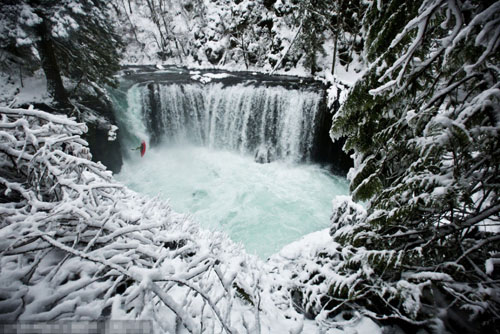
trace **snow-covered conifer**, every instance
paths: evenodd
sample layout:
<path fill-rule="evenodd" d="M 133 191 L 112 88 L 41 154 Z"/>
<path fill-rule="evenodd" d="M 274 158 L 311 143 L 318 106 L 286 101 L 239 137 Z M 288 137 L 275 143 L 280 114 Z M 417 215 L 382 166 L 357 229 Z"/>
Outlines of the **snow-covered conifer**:
<path fill-rule="evenodd" d="M 344 225 L 349 223 L 344 216 L 332 232 L 335 239 L 347 246 L 360 247 L 350 261 L 352 271 L 370 266 L 376 279 L 362 280 L 357 287 L 362 290 L 371 289 L 371 305 L 366 305 L 376 318 L 398 317 L 419 325 L 429 321 L 441 321 L 448 330 L 454 331 L 497 328 L 500 317 L 498 271 L 493 264 L 500 255 L 499 241 L 500 205 L 499 197 L 500 140 L 500 102 L 498 53 L 500 30 L 500 6 L 498 2 L 476 2 L 452 0 L 424 0 L 416 4 L 398 1 L 373 2 L 365 22 L 367 35 L 366 56 L 371 62 L 369 70 L 353 89 L 345 104 L 334 118 L 332 133 L 334 137 L 347 136 L 346 151 L 354 150 L 356 165 L 350 175 L 353 198 L 367 201 L 367 218 L 353 222 L 351 229 L 357 232 L 347 239 Z M 447 312 L 438 312 L 445 304 Z"/>
<path fill-rule="evenodd" d="M 11 62 L 19 62 L 22 58 L 27 63 L 34 61 L 39 62 L 47 79 L 47 85 L 49 92 L 57 102 L 68 104 L 68 93 L 65 88 L 61 76 L 65 76 L 75 81 L 79 85 L 83 83 L 92 86 L 100 86 L 114 83 L 113 74 L 118 68 L 120 39 L 114 33 L 108 13 L 106 1 L 86 0 L 71 1 L 65 0 L 43 1 L 24 1 L 3 1 L 0 5 L 0 18 L 2 34 L 0 38 L 0 47 L 6 52 L 17 57 L 10 57 Z"/>

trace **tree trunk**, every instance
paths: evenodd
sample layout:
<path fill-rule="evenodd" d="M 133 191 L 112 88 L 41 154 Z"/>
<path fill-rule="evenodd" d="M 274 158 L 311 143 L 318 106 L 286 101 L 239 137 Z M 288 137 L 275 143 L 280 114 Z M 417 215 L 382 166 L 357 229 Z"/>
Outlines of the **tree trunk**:
<path fill-rule="evenodd" d="M 338 42 L 340 30 L 340 20 L 342 5 L 342 0 L 340 0 L 338 4 L 337 5 L 337 12 L 335 33 L 334 48 L 332 64 L 332 68 L 331 72 L 333 77 L 335 72 L 335 68 L 337 55 Z M 344 28 L 344 26 L 342 23 L 342 28 Z"/>
<path fill-rule="evenodd" d="M 337 30 L 336 34 L 335 32 L 334 47 L 333 56 L 332 65 L 331 74 L 334 75 L 335 70 L 336 58 L 337 50 L 338 36 L 339 31 Z"/>
<path fill-rule="evenodd" d="M 69 104 L 68 96 L 63 84 L 56 56 L 53 42 L 51 38 L 49 29 L 44 18 L 42 22 L 37 28 L 40 39 L 37 44 L 39 54 L 40 54 L 42 68 L 45 74 L 47 82 L 47 89 L 49 93 L 54 99 L 58 103 L 64 106 L 70 105 Z"/>
<path fill-rule="evenodd" d="M 273 69 L 270 73 L 272 75 L 279 67 L 286 56 L 290 50 L 295 41 L 299 34 L 301 30 L 303 25 L 303 21 L 302 20 L 294 36 L 285 52 L 279 60 Z"/>

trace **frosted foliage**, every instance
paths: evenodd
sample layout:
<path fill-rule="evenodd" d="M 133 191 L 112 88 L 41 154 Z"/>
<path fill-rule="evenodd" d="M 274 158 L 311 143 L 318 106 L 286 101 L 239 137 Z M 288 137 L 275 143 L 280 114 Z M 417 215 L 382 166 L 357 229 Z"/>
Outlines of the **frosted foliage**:
<path fill-rule="evenodd" d="M 415 95 L 416 100 L 421 102 L 417 108 L 413 105 L 403 111 L 402 118 L 384 132 L 389 133 L 406 126 L 411 134 L 407 140 L 409 151 L 417 153 L 419 158 L 414 160 L 410 166 L 411 173 L 403 174 L 395 185 L 383 191 L 381 198 L 395 192 L 402 192 L 396 201 L 414 207 L 437 207 L 439 202 L 449 202 L 450 197 L 457 197 L 457 203 L 450 203 L 450 212 L 434 218 L 444 223 L 442 234 L 450 233 L 448 223 L 456 224 L 467 234 L 480 223 L 488 232 L 499 231 L 496 227 L 500 210 L 497 182 L 498 168 L 495 162 L 498 157 L 498 137 L 500 133 L 500 123 L 496 115 L 500 114 L 500 91 L 498 81 L 499 70 L 496 63 L 495 52 L 499 47 L 500 25 L 498 18 L 500 3 L 496 2 L 487 7 L 478 6 L 476 14 L 468 23 L 464 24 L 464 13 L 468 10 L 467 5 L 454 1 L 429 1 L 424 2 L 420 8 L 418 16 L 409 22 L 403 30 L 394 40 L 391 47 L 396 47 L 407 36 L 416 30 L 416 34 L 411 45 L 402 52 L 398 60 L 384 72 L 379 81 L 386 83 L 370 92 L 375 95 L 385 93 L 395 98 L 412 84 L 412 78 L 422 71 L 436 72 L 442 67 L 442 75 L 450 75 L 445 71 L 452 72 L 450 80 L 435 80 L 432 88 L 424 89 Z M 429 22 L 442 18 L 441 27 L 449 32 L 436 42 L 436 46 L 421 59 L 415 56 L 421 46 L 425 45 Z M 378 204 L 383 210 L 372 212 L 370 219 L 375 221 L 383 217 L 393 217 L 398 215 L 397 207 L 390 210 L 391 200 L 380 199 Z M 475 48 L 476 56 L 466 57 L 461 54 L 465 44 L 470 49 Z M 500 238 L 494 235 L 477 245 L 477 249 Z M 466 59 L 466 64 L 455 64 L 458 55 Z M 464 259 L 471 251 L 462 250 L 466 253 L 458 259 Z M 419 189 L 415 194 L 411 189 Z M 432 163 L 436 168 L 430 167 Z"/>
<path fill-rule="evenodd" d="M 197 0 L 181 1 L 173 0 L 127 1 L 113 0 L 114 7 L 121 35 L 127 43 L 123 63 L 128 64 L 137 63 L 146 64 L 167 62 L 190 67 L 221 67 L 233 70 L 278 71 L 302 75 L 309 75 L 311 68 L 308 63 L 313 55 L 317 71 L 330 72 L 332 61 L 331 53 L 321 51 L 333 49 L 333 29 L 329 20 L 336 16 L 333 11 L 334 3 L 325 1 L 313 6 L 310 1 L 265 1 L 243 0 L 236 1 L 218 0 Z M 337 73 L 348 80 L 358 77 L 357 71 L 342 64 L 337 68 Z M 338 43 L 352 49 L 352 45 L 360 43 L 348 34 L 341 34 Z M 361 6 L 344 3 L 344 6 L 357 12 Z M 300 24 L 305 20 L 314 23 L 314 28 L 309 24 Z M 315 41 L 312 49 L 305 41 Z M 353 51 L 347 51 L 346 55 L 353 56 Z M 359 65 L 357 59 L 352 63 Z"/>
<path fill-rule="evenodd" d="M 352 235 L 354 231 L 353 228 L 355 224 L 365 219 L 366 219 L 366 210 L 362 206 L 358 204 L 353 202 L 350 197 L 344 196 L 338 196 L 333 203 L 333 213 L 331 218 L 332 224 L 331 232 L 337 235 Z"/>
<path fill-rule="evenodd" d="M 25 4 L 24 4 L 20 7 L 22 8 L 20 14 L 19 23 L 23 24 L 27 26 L 34 26 L 41 23 L 41 18 L 35 13 L 34 13 L 32 8 Z"/>
<path fill-rule="evenodd" d="M 486 331 L 498 324 L 500 313 L 498 276 L 500 203 L 499 198 L 500 138 L 500 100 L 498 56 L 500 29 L 500 3 L 451 0 L 427 0 L 422 2 L 389 45 L 371 65 L 370 71 L 350 93 L 345 105 L 334 117 L 333 134 L 349 136 L 346 147 L 355 149 L 355 167 L 349 174 L 353 198 L 366 201 L 366 216 L 349 214 L 336 215 L 331 233 L 335 241 L 355 249 L 349 263 L 357 265 L 342 273 L 348 276 L 355 267 L 359 270 L 369 264 L 374 270 L 372 300 L 375 306 L 368 305 L 380 318 L 387 314 L 418 324 L 441 322 L 447 330 Z M 380 35 L 387 34 L 391 27 L 378 21 L 382 26 Z M 342 208 L 347 212 L 354 205 L 346 203 Z M 463 310 L 473 310 L 465 321 Z"/>
<path fill-rule="evenodd" d="M 9 44 L 13 44 L 19 47 L 33 44 L 34 40 L 33 36 L 30 36 L 29 31 L 30 28 L 40 23 L 41 19 L 33 10 L 30 6 L 20 3 L 22 4 L 7 5 L 3 5 L 0 14 L 0 47 L 4 47 Z"/>
<path fill-rule="evenodd" d="M 70 16 L 65 15 L 63 16 L 60 12 L 56 12 L 52 20 L 53 21 L 52 34 L 55 37 L 64 38 L 68 38 L 70 30 L 75 30 L 79 27 L 75 20 Z"/>
<path fill-rule="evenodd" d="M 87 8 L 91 8 L 95 5 L 90 1 L 86 0 L 79 0 L 78 2 L 72 1 L 62 1 L 46 6 L 34 4 L 26 1 L 20 1 L 16 4 L 12 3 L 7 3 L 2 5 L 3 14 L 0 14 L 0 20 L 3 24 L 1 29 L 8 33 L 2 38 L 11 38 L 15 40 L 17 47 L 28 45 L 33 45 L 40 37 L 36 34 L 32 30 L 42 23 L 45 17 L 50 21 L 52 37 L 65 39 L 68 38 L 71 32 L 78 29 L 80 27 L 71 15 L 83 15 L 87 14 L 83 10 L 83 6 L 87 6 Z M 92 14 L 95 15 L 95 10 L 91 10 Z M 72 11 L 67 11 L 69 7 Z"/>
<path fill-rule="evenodd" d="M 23 320 L 33 321 L 114 319 L 147 319 L 153 321 L 155 333 L 191 332 L 270 333 L 296 325 L 294 320 L 286 320 L 275 308 L 260 282 L 262 273 L 254 259 L 247 256 L 224 236 L 201 230 L 184 216 L 172 212 L 167 204 L 157 199 L 147 199 L 132 192 L 115 183 L 103 165 L 91 162 L 87 143 L 79 137 L 86 131 L 86 126 L 67 118 L 32 109 L 13 109 L 0 107 L 0 322 Z"/>
<path fill-rule="evenodd" d="M 366 317 L 374 319 L 385 320 L 385 316 L 380 316 L 366 307 L 359 307 L 360 304 L 369 304 L 396 305 L 391 308 L 392 316 L 420 326 L 426 322 L 411 318 L 422 309 L 420 296 L 423 288 L 430 285 L 432 279 L 438 279 L 430 274 L 419 277 L 408 277 L 394 283 L 379 276 L 380 265 L 389 273 L 396 267 L 401 266 L 402 252 L 369 250 L 364 247 L 352 247 L 355 242 L 351 239 L 356 237 L 355 230 L 360 230 L 366 215 L 366 210 L 347 196 L 339 196 L 333 202 L 332 229 L 313 233 L 305 237 L 302 241 L 285 246 L 281 252 L 270 259 L 270 265 L 275 267 L 275 271 L 281 273 L 281 280 L 275 279 L 275 286 L 283 285 L 285 289 L 274 292 L 275 304 L 284 304 L 291 293 L 293 305 L 296 311 L 316 320 L 320 328 L 326 330 L 333 327 L 340 328 L 348 327 Z M 347 244 L 346 237 L 350 237 L 351 241 Z"/>

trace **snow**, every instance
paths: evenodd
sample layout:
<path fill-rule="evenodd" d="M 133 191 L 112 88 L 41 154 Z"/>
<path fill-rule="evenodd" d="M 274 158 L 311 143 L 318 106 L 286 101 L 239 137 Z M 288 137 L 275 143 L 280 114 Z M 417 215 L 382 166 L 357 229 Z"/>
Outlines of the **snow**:
<path fill-rule="evenodd" d="M 51 18 L 53 24 L 51 32 L 54 36 L 64 39 L 69 37 L 69 32 L 72 30 L 76 30 L 79 26 L 75 20 L 71 16 L 58 12 Z"/>
<path fill-rule="evenodd" d="M 118 127 L 114 125 L 111 125 L 109 130 L 108 133 L 108 141 L 115 141 L 117 137 L 117 133 Z"/>
<path fill-rule="evenodd" d="M 34 26 L 42 22 L 42 20 L 37 14 L 33 12 L 31 7 L 25 4 L 24 3 L 21 11 L 20 14 L 20 23 L 26 25 L 30 27 Z"/>
<path fill-rule="evenodd" d="M 203 0 L 196 10 L 187 11 L 181 1 L 169 1 L 167 18 L 168 26 L 185 49 L 189 49 L 189 54 L 173 55 L 162 59 L 158 42 L 161 38 L 156 24 L 149 18 L 150 10 L 146 4 L 135 1 L 130 1 L 132 12 L 130 12 L 128 3 L 119 3 L 121 14 L 119 20 L 123 21 L 122 30 L 127 43 L 122 65 L 145 65 L 154 64 L 186 66 L 191 69 L 222 69 L 232 71 L 248 71 L 258 73 L 269 73 L 273 71 L 273 67 L 267 61 L 261 64 L 251 65 L 247 68 L 241 52 L 238 53 L 237 48 L 228 50 L 231 38 L 244 39 L 248 44 L 247 49 L 251 51 L 257 48 L 264 50 L 264 54 L 259 54 L 262 60 L 271 59 L 278 61 L 284 54 L 294 37 L 298 27 L 291 23 L 289 11 L 290 4 L 279 1 L 274 4 L 274 8 L 280 8 L 286 12 L 285 17 L 277 17 L 274 10 L 269 11 L 261 4 L 248 0 L 244 0 L 230 9 L 226 3 L 220 0 L 213 1 Z M 254 36 L 233 36 L 225 35 L 225 29 L 233 29 L 239 20 L 247 20 L 258 12 L 260 20 L 272 20 L 273 24 L 272 31 L 274 38 L 273 43 L 280 43 L 285 48 L 276 54 L 271 53 L 269 46 L 270 41 L 263 42 Z M 363 75 L 364 67 L 358 55 L 353 54 L 353 61 L 349 66 L 349 71 L 337 61 L 335 75 L 339 81 L 346 85 L 351 85 Z M 308 69 L 303 66 L 303 58 L 295 67 L 276 69 L 275 74 L 292 75 L 304 77 L 311 76 Z M 326 55 L 318 54 L 317 64 L 321 70 L 317 74 L 323 76 L 327 75 L 331 70 L 331 56 L 328 51 Z M 207 49 L 224 53 L 221 60 L 216 64 L 209 63 L 206 54 Z M 328 50 L 333 50 L 333 36 L 327 32 L 327 36 L 323 49 Z M 170 41 L 169 48 L 173 53 L 178 53 L 177 46 L 174 42 Z M 207 38 L 207 42 L 201 42 L 198 38 L 201 34 Z M 253 34 L 259 31 L 260 27 L 255 26 Z M 201 17 L 199 13 L 204 10 L 206 17 Z M 229 57 L 231 52 L 239 55 Z M 201 79 L 202 82 L 209 82 L 208 79 Z M 135 29 L 135 35 L 130 29 Z M 186 45 L 190 41 L 193 45 Z"/>
<path fill-rule="evenodd" d="M 18 70 L 13 73 L 14 74 L 9 75 L 3 72 L 0 72 L 0 104 L 5 106 L 9 105 L 14 107 L 36 103 L 44 103 L 48 104 L 52 101 L 47 92 L 47 86 L 45 77 L 42 70 L 38 70 L 33 75 L 29 75 L 26 73 L 22 73 L 22 86 L 21 83 L 21 77 Z"/>
<path fill-rule="evenodd" d="M 405 274 L 402 276 L 409 280 L 427 280 L 446 281 L 452 281 L 452 278 L 448 274 L 435 272 L 425 272 L 424 271 L 417 273 Z"/>
<path fill-rule="evenodd" d="M 433 191 L 432 195 L 435 196 L 441 196 L 446 195 L 447 191 L 447 188 L 445 187 L 436 187 Z"/>
<path fill-rule="evenodd" d="M 165 202 L 155 198 L 146 198 L 116 184 L 102 165 L 91 162 L 84 142 L 78 137 L 87 127 L 63 116 L 50 114 L 34 109 L 14 109 L 1 107 L 0 135 L 14 148 L 24 136 L 31 137 L 24 153 L 14 149 L 2 150 L 8 154 L 17 154 L 19 167 L 30 166 L 31 172 L 37 173 L 36 163 L 46 164 L 58 181 L 53 192 L 59 194 L 59 200 L 45 203 L 52 209 L 43 208 L 43 200 L 29 195 L 37 189 L 13 183 L 2 176 L 0 182 L 13 191 L 22 191 L 25 205 L 32 206 L 31 210 L 13 213 L 8 210 L 8 203 L 0 203 L 0 212 L 8 220 L 0 229 L 1 240 L 10 240 L 11 251 L 26 249 L 17 247 L 11 238 L 33 224 L 44 231 L 47 218 L 51 221 L 49 233 L 43 235 L 40 240 L 54 249 L 52 256 L 45 256 L 39 266 L 35 266 L 34 279 L 29 286 L 23 285 L 21 272 L 29 269 L 21 256 L 1 256 L 0 290 L 9 289 L 13 292 L 1 298 L 14 302 L 28 295 L 21 319 L 39 321 L 79 317 L 97 319 L 106 305 L 111 306 L 111 319 L 153 319 L 157 333 L 171 331 L 176 323 L 174 314 L 180 318 L 181 327 L 197 332 L 201 323 L 217 332 L 224 328 L 240 333 L 259 331 L 263 333 L 325 333 L 323 325 L 315 321 L 307 320 L 290 305 L 274 304 L 281 298 L 289 298 L 284 288 L 277 296 L 278 286 L 289 286 L 286 276 L 294 269 L 279 259 L 312 261 L 318 249 L 334 251 L 337 246 L 331 239 L 328 230 L 319 231 L 287 246 L 269 264 L 245 253 L 222 233 L 203 230 L 186 216 L 173 212 Z M 380 328 L 367 318 L 361 316 L 357 321 L 343 325 L 345 332 L 364 334 L 380 333 Z M 60 222 L 77 223 L 79 236 L 87 240 L 82 246 Z M 123 294 L 113 293 L 114 289 L 126 283 Z M 249 296 L 244 298 L 234 290 L 235 285 Z M 9 164 L 2 154 L 3 168 Z M 91 277 L 107 274 L 97 281 Z M 53 155 L 58 155 L 63 159 L 51 160 Z M 148 296 L 157 296 L 155 304 Z M 60 150 L 63 144 L 71 151 Z M 69 164 L 64 169 L 59 163 Z M 259 309 L 254 308 L 258 299 Z"/>
<path fill-rule="evenodd" d="M 289 244 L 284 247 L 278 254 L 278 256 L 290 260 L 297 258 L 303 253 L 305 249 L 312 248 L 313 246 L 326 245 L 331 242 L 331 239 L 328 228 L 323 230 L 319 231 L 308 234 L 299 240 Z"/>
<path fill-rule="evenodd" d="M 70 2 L 66 4 L 67 7 L 71 9 L 73 13 L 77 14 L 84 15 L 86 14 L 82 7 L 82 4 L 80 3 L 74 2 Z"/>
<path fill-rule="evenodd" d="M 347 224 L 309 234 L 282 249 L 267 262 L 247 254 L 222 233 L 203 230 L 189 216 L 174 212 L 166 201 L 137 194 L 116 183 L 102 165 L 90 163 L 87 145 L 79 137 L 85 130 L 85 126 L 65 117 L 43 113 L 31 107 L 25 110 L 17 107 L 34 103 L 51 103 L 42 71 L 29 74 L 13 68 L 10 74 L 0 73 L 0 103 L 1 169 L 15 163 L 32 176 L 34 184 L 48 172 L 55 181 L 46 185 L 50 193 L 63 196 L 61 200 L 45 201 L 46 193 L 35 193 L 44 187 L 28 189 L 29 183 L 9 180 L 9 173 L 1 173 L 0 183 L 5 186 L 2 196 L 21 196 L 22 206 L 0 203 L 0 216 L 16 222 L 0 228 L 0 250 L 12 247 L 19 251 L 36 253 L 29 261 L 40 260 L 30 284 L 22 284 L 29 270 L 28 258 L 18 254 L 1 256 L 0 288 L 2 306 L 16 308 L 20 299 L 26 306 L 20 318 L 29 320 L 74 319 L 79 317 L 98 318 L 105 307 L 110 305 L 112 319 L 153 319 L 156 332 L 184 332 L 188 329 L 198 332 L 201 323 L 210 332 L 223 332 L 225 327 L 233 332 L 363 334 L 385 332 L 366 313 L 358 314 L 348 323 L 327 318 L 326 311 L 320 310 L 315 320 L 309 320 L 292 306 L 290 290 L 298 287 L 318 299 L 332 288 L 348 288 L 349 295 L 357 293 L 355 287 L 359 275 L 374 276 L 374 268 L 364 263 L 356 273 L 342 274 L 339 262 L 317 263 L 319 253 L 348 258 L 351 264 L 375 258 L 393 259 L 397 268 L 401 263 L 401 253 L 343 247 L 333 241 L 331 233 L 339 236 L 365 237 L 356 224 Z M 269 64 L 246 67 L 241 60 L 236 64 L 233 59 L 213 65 L 206 60 L 203 47 L 209 46 L 214 50 L 224 50 L 230 41 L 220 34 L 222 24 L 230 21 L 229 9 L 216 0 L 208 9 L 210 21 L 205 33 L 215 39 L 194 50 L 201 56 L 163 57 L 154 41 L 159 29 L 147 18 L 147 8 L 133 1 L 130 20 L 137 29 L 138 41 L 127 45 L 123 64 L 152 64 L 162 72 L 168 64 L 182 65 L 194 69 L 250 70 L 253 74 L 273 71 Z M 395 46 L 410 30 L 417 30 L 415 43 L 394 64 L 382 64 L 378 69 L 386 80 L 369 92 L 376 96 L 399 85 L 408 64 L 418 68 L 426 65 L 427 59 L 417 59 L 411 55 L 418 46 L 425 24 L 422 17 L 431 10 L 427 9 L 397 36 L 390 47 Z M 348 68 L 337 63 L 334 76 L 330 72 L 331 56 L 319 57 L 320 75 L 329 84 L 328 103 L 345 101 L 348 91 L 365 72 L 363 61 L 356 54 Z M 452 39 L 442 41 L 447 55 L 477 28 L 476 46 L 485 46 L 484 57 L 494 48 L 500 32 L 493 23 L 483 24 L 499 11 L 500 4 L 495 3 L 471 21 Z M 437 272 L 421 271 L 404 274 L 394 287 L 403 297 L 402 304 L 409 314 L 417 314 L 422 286 L 432 281 L 452 282 L 451 275 Z M 478 109 L 495 107 L 500 90 L 493 88 L 478 95 L 460 114 L 457 122 L 441 106 L 431 125 L 446 128 L 459 127 L 472 143 L 475 139 L 462 124 L 475 115 Z M 412 204 L 443 196 L 454 191 L 450 174 L 423 179 L 419 176 L 405 181 L 433 187 L 429 192 L 415 196 L 410 192 L 403 195 Z M 193 28 L 181 3 L 174 1 L 168 17 L 172 24 L 171 34 L 181 38 Z M 333 202 L 333 212 L 345 209 L 342 220 L 352 222 L 367 215 L 365 208 L 345 196 Z M 275 16 L 264 14 L 275 22 L 273 29 L 286 48 L 294 37 L 297 27 L 277 21 Z M 21 247 L 15 245 L 12 235 L 26 231 L 39 233 L 36 229 L 47 232 L 35 243 Z M 53 34 L 67 38 L 69 30 L 78 28 L 76 22 L 56 15 Z M 230 77 L 231 73 L 207 73 L 191 70 L 191 78 L 202 83 Z M 446 144 L 450 133 L 415 140 L 423 153 L 434 143 Z M 500 261 L 493 253 L 489 259 L 477 265 L 484 267 L 484 273 L 493 277 Z M 300 61 L 296 68 L 276 70 L 277 74 L 311 76 Z M 25 7 L 20 16 L 26 26 L 36 25 L 41 19 Z M 231 10 L 247 13 L 260 4 L 244 0 Z M 418 120 L 420 110 L 410 110 L 403 115 L 408 125 Z M 17 34 L 17 45 L 29 45 L 34 42 L 20 29 Z M 356 166 L 348 173 L 351 181 L 363 167 L 360 156 L 356 156 Z M 133 281 L 123 294 L 114 294 L 114 288 L 129 279 Z M 397 214 L 397 210 L 374 210 L 369 218 Z M 324 283 L 316 284 L 308 281 L 315 270 L 326 278 Z M 80 4 L 70 3 L 67 7 L 76 14 L 85 14 Z M 118 127 L 110 126 L 107 140 L 116 140 Z M 483 312 L 484 304 L 466 306 L 471 313 Z M 70 228 L 59 222 L 73 222 L 79 235 L 69 233 Z M 55 251 L 48 255 L 35 249 L 41 245 Z M 466 64 L 464 69 L 472 74 L 481 57 L 476 64 Z M 80 237 L 88 243 L 84 252 L 78 247 Z M 328 51 L 334 47 L 329 35 L 324 46 Z M 236 286 L 249 295 L 250 302 L 239 295 Z M 287 2 L 279 0 L 274 3 L 275 8 L 288 6 Z M 384 10 L 385 2 L 376 0 L 377 9 Z M 266 56 L 279 60 L 284 53 L 282 49 L 279 54 Z M 436 100 L 448 92 L 437 89 Z M 484 232 L 487 224 L 496 225 L 495 221 L 484 220 Z M 414 232 L 397 230 L 393 236 Z M 450 169 L 452 162 L 443 160 L 443 166 Z M 253 42 L 248 44 L 249 51 L 259 46 Z M 15 155 L 13 162 L 5 158 L 5 154 Z M 413 250 L 423 256 L 423 249 L 418 247 Z M 46 224 L 59 230 L 44 230 Z M 139 132 L 147 138 L 145 130 L 141 128 Z M 426 135 L 436 130 L 428 127 Z M 67 143 L 74 153 L 63 147 Z M 205 6 L 212 1 L 201 1 Z M 97 276 L 100 281 L 90 281 Z"/>
<path fill-rule="evenodd" d="M 213 79 L 221 79 L 231 77 L 232 75 L 228 73 L 207 73 L 202 76 L 207 77 Z"/>
<path fill-rule="evenodd" d="M 312 271 L 319 270 L 324 273 L 325 277 L 331 277 L 325 281 L 325 288 L 330 289 L 333 282 L 337 279 L 341 280 L 342 278 L 331 270 L 328 265 L 324 266 L 320 263 L 316 264 L 318 253 L 327 253 L 334 254 L 339 245 L 334 242 L 329 234 L 329 230 L 325 229 L 305 236 L 301 239 L 286 246 L 277 254 L 271 257 L 268 264 L 271 265 L 271 272 L 277 275 L 271 279 L 287 286 L 300 286 L 300 281 L 307 278 Z M 327 321 L 325 315 L 320 313 L 317 317 L 316 321 L 304 320 L 303 327 L 297 328 L 297 333 L 328 333 L 337 334 L 346 333 L 369 334 L 375 333 L 382 334 L 382 328 L 372 320 L 365 316 L 359 314 L 349 321 L 345 321 L 341 316 L 335 319 L 331 320 L 331 324 Z M 320 292 L 323 288 L 322 283 L 318 286 L 312 287 L 313 295 Z M 276 292 L 275 300 L 279 300 L 280 292 Z M 347 285 L 350 281 L 344 280 L 342 284 Z M 347 279 L 354 280 L 354 276 Z M 314 295 L 310 298 L 314 301 Z"/>
<path fill-rule="evenodd" d="M 485 263 L 485 271 L 487 275 L 492 275 L 496 265 L 500 266 L 500 258 L 489 258 Z"/>
<path fill-rule="evenodd" d="M 228 73 L 205 73 L 201 76 L 199 71 L 190 71 L 191 79 L 194 80 L 198 81 L 204 84 L 208 83 L 212 81 L 212 79 L 222 79 L 227 78 L 233 76 L 232 74 Z"/>

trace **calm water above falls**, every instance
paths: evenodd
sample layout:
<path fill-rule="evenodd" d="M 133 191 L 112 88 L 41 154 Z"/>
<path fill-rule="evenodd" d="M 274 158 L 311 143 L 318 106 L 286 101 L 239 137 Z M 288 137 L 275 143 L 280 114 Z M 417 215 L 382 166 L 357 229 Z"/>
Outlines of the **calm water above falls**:
<path fill-rule="evenodd" d="M 310 163 L 298 163 L 298 159 L 307 158 L 311 148 L 313 136 L 306 132 L 314 131 L 315 110 L 310 109 L 316 106 L 318 97 L 310 92 L 300 95 L 301 91 L 292 92 L 279 88 L 264 90 L 250 87 L 226 88 L 215 86 L 204 94 L 198 87 L 158 87 L 156 101 L 151 101 L 152 92 L 145 86 L 134 86 L 126 92 L 126 103 L 122 104 L 117 116 L 122 133 L 122 145 L 129 149 L 137 146 L 142 138 L 151 143 L 151 137 L 164 134 L 157 145 L 149 149 L 144 158 L 140 158 L 138 151 L 132 153 L 126 158 L 121 172 L 116 177 L 132 189 L 145 194 L 169 199 L 174 210 L 190 214 L 204 227 L 224 230 L 235 242 L 241 242 L 249 253 L 255 253 L 264 259 L 278 251 L 285 245 L 308 233 L 328 227 L 331 213 L 331 201 L 335 196 L 347 194 L 349 186 L 344 178 L 332 175 L 328 170 Z M 254 162 L 255 150 L 272 143 L 277 146 L 273 150 L 276 160 L 265 164 Z M 156 117 L 161 116 L 152 127 L 151 103 L 157 103 Z M 237 118 L 238 113 L 237 106 L 242 107 L 243 121 Z M 299 115 L 297 109 L 307 107 L 305 116 Z M 185 100 L 182 91 L 190 98 Z"/>

